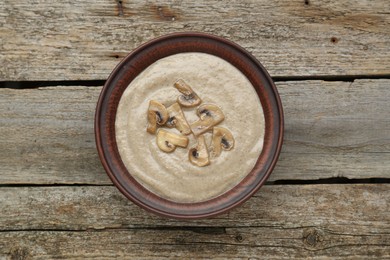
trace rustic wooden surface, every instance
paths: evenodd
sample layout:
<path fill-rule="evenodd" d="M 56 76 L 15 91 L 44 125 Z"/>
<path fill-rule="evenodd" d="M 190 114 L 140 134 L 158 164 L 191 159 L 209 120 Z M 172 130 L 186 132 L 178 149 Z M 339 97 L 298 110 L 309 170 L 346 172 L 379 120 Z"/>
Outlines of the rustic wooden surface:
<path fill-rule="evenodd" d="M 264 259 L 273 258 L 390 259 L 390 2 L 386 0 L 367 1 L 349 0 L 237 1 L 184 1 L 180 0 L 158 1 L 101 0 L 90 2 L 67 0 L 59 2 L 30 0 L 22 1 L 0 1 L 0 86 L 0 132 L 0 259 L 83 259 L 87 258 L 154 259 L 166 258 L 173 259 L 205 258 Z M 93 128 L 94 111 L 102 82 L 121 59 L 136 46 L 157 36 L 172 32 L 193 30 L 212 33 L 234 41 L 246 48 L 262 62 L 276 80 L 285 111 L 285 140 L 280 159 L 268 183 L 250 200 L 227 214 L 210 219 L 191 221 L 181 221 L 161 218 L 148 213 L 131 203 L 111 184 L 99 161 L 95 146 Z"/>
<path fill-rule="evenodd" d="M 202 31 L 225 37 L 236 42 L 246 48 L 262 61 L 273 76 L 363 75 L 390 75 L 390 2 L 386 0 L 365 1 L 355 0 L 339 1 L 335 0 L 319 1 L 315 0 L 271 1 L 247 1 L 235 0 L 226 2 L 217 0 L 185 1 L 180 0 L 156 1 L 98 0 L 93 2 L 69 0 L 59 2 L 30 0 L 24 1 L 2 0 L 0 4 L 0 17 L 1 57 L 0 78 L 4 80 L 48 80 L 105 79 L 119 60 L 138 45 L 157 36 L 176 31 Z"/>
<path fill-rule="evenodd" d="M 388 213 L 390 209 L 387 199 L 390 195 L 390 185 L 352 185 L 278 185 L 266 186 L 242 207 L 224 215 L 209 220 L 181 221 L 162 219 L 146 213 L 122 197 L 114 187 L 47 187 L 3 188 L 3 195 L 6 199 L 0 205 L 5 211 L 4 216 L 0 216 L 0 243 L 6 246 L 0 248 L 0 255 L 5 254 L 12 256 L 21 255 L 52 258 L 75 257 L 136 257 L 179 257 L 190 258 L 210 256 L 224 258 L 235 256 L 239 258 L 267 255 L 276 258 L 306 257 L 321 256 L 364 258 L 376 256 L 390 257 L 390 217 Z"/>
<path fill-rule="evenodd" d="M 284 180 L 306 180 L 336 177 L 359 178 L 389 178 L 390 143 L 390 119 L 389 92 L 390 80 L 357 80 L 353 82 L 301 81 L 278 82 L 277 86 L 283 103 L 285 115 L 285 140 L 280 159 L 269 181 Z M 0 89 L 0 130 L 3 137 L 0 141 L 3 155 L 0 159 L 4 172 L 0 177 L 0 184 L 73 184 L 107 184 L 111 183 L 101 166 L 96 151 L 93 128 L 94 111 L 101 87 L 68 87 L 43 88 L 24 90 Z"/>

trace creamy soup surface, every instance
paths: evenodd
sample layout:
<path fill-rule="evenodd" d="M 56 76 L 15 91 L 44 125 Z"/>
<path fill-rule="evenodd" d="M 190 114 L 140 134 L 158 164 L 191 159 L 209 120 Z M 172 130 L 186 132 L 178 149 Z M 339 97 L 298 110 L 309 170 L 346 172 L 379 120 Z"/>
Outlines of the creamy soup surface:
<path fill-rule="evenodd" d="M 117 112 L 115 126 L 117 144 L 121 158 L 130 174 L 147 189 L 161 197 L 172 201 L 184 203 L 204 201 L 219 196 L 239 183 L 253 168 L 261 152 L 263 145 L 265 124 L 263 111 L 258 96 L 248 79 L 236 68 L 221 58 L 212 55 L 200 53 L 183 53 L 166 57 L 157 61 L 148 67 L 133 80 L 122 95 Z M 182 79 L 189 84 L 202 100 L 202 104 L 214 104 L 219 106 L 225 115 L 225 119 L 219 125 L 230 130 L 235 140 L 235 147 L 229 151 L 223 151 L 219 157 L 210 158 L 211 164 L 202 168 L 191 164 L 188 158 L 189 149 L 197 145 L 194 135 L 189 135 L 189 144 L 187 148 L 177 147 L 173 153 L 166 153 L 160 150 L 156 143 L 156 136 L 147 132 L 147 113 L 150 100 L 155 100 L 163 104 L 167 107 L 174 103 L 180 94 L 173 86 L 178 79 Z M 198 119 L 195 108 L 182 108 L 187 120 L 190 124 Z M 208 147 L 211 142 L 211 133 L 206 133 L 205 136 Z M 180 134 L 176 128 L 163 128 L 169 131 Z"/>

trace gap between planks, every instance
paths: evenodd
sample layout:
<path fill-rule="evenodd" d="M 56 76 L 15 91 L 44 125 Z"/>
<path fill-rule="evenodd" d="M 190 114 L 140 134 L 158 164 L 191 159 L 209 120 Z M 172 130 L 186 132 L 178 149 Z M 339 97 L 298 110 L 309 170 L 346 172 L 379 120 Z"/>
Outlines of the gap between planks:
<path fill-rule="evenodd" d="M 0 88 L 21 89 L 31 89 L 44 87 L 67 86 L 96 87 L 105 85 L 106 79 L 98 79 L 96 80 L 74 80 L 52 81 L 0 81 Z M 309 76 L 278 76 L 272 77 L 274 82 L 293 81 L 306 81 L 310 80 L 329 81 L 336 81 L 353 82 L 360 79 L 390 79 L 390 74 L 383 74 L 381 75 L 337 75 Z"/>
<path fill-rule="evenodd" d="M 334 178 L 327 178 L 311 180 L 297 179 L 295 180 L 291 179 L 268 181 L 263 185 L 267 186 L 288 185 L 315 185 L 338 184 L 390 184 L 390 178 L 357 178 L 353 179 L 342 177 L 336 177 Z M 14 184 L 0 184 L 0 188 L 5 187 L 65 187 L 72 186 L 76 187 L 91 186 L 91 187 L 95 186 L 106 187 L 113 186 L 113 184 L 97 184 L 75 183 L 64 183 L 42 184 L 20 183 Z"/>

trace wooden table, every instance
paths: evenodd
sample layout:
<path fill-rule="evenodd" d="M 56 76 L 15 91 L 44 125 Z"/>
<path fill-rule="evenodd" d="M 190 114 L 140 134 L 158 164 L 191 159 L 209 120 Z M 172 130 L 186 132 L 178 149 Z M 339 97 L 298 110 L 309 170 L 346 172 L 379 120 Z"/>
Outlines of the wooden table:
<path fill-rule="evenodd" d="M 20 1 L 2 0 L 0 4 L 0 74 L 2 87 L 0 93 L 0 259 L 59 258 L 178 258 L 243 258 L 248 259 L 281 258 L 390 258 L 390 4 L 388 0 L 360 1 L 356 0 L 232 1 L 203 0 L 129 1 L 100 0 L 89 2 L 71 0 L 57 1 Z M 179 31 L 201 31 L 218 35 L 236 42 L 247 49 L 264 64 L 276 82 L 285 110 L 285 141 L 280 159 L 268 183 L 252 198 L 240 207 L 217 218 L 193 221 L 180 221 L 161 218 L 145 212 L 127 200 L 112 184 L 104 172 L 97 155 L 94 139 L 93 120 L 95 107 L 102 84 L 116 64 L 137 45 L 160 35 Z"/>

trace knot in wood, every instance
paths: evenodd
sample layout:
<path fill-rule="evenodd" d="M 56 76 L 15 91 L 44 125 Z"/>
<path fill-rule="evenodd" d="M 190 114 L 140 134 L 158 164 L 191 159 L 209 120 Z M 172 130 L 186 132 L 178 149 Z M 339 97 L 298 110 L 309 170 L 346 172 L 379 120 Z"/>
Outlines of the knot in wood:
<path fill-rule="evenodd" d="M 238 242 L 242 242 L 243 241 L 243 237 L 239 234 L 237 236 L 236 234 L 235 240 Z"/>
<path fill-rule="evenodd" d="M 331 41 L 332 43 L 336 43 L 340 40 L 336 37 L 331 37 Z"/>
<path fill-rule="evenodd" d="M 305 231 L 304 230 L 303 236 L 303 240 L 304 244 L 310 247 L 316 247 L 321 241 L 321 237 L 318 231 L 314 229 L 310 229 Z"/>

